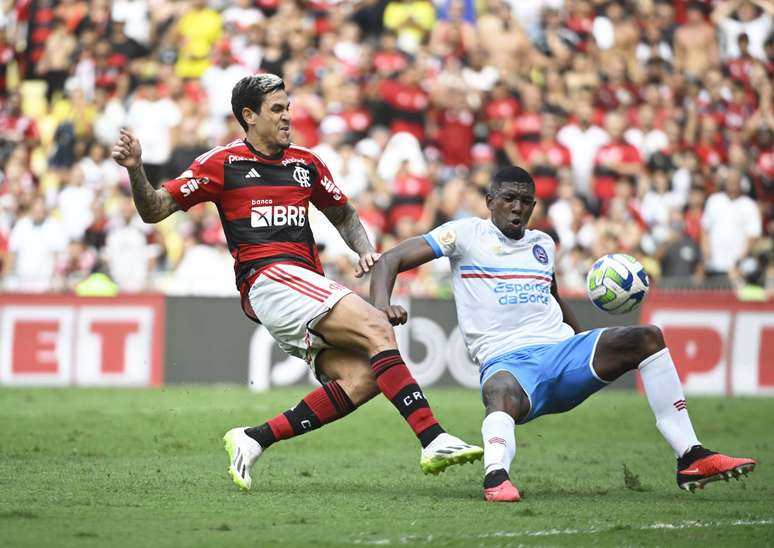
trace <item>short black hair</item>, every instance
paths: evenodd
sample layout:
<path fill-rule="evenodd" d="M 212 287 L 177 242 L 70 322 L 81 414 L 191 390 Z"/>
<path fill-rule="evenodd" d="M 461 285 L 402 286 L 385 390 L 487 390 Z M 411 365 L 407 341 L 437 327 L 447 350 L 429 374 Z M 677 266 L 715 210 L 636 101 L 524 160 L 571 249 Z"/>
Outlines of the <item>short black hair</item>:
<path fill-rule="evenodd" d="M 528 183 L 534 191 L 535 185 L 532 176 L 525 170 L 518 166 L 512 165 L 501 169 L 496 173 L 491 183 L 490 183 L 488 191 L 490 195 L 496 194 L 505 184 L 514 183 Z"/>
<path fill-rule="evenodd" d="M 285 89 L 285 85 L 284 81 L 281 77 L 274 74 L 267 73 L 244 77 L 233 87 L 231 101 L 232 111 L 237 120 L 246 132 L 248 127 L 242 115 L 242 108 L 249 108 L 255 112 L 258 113 L 266 96 L 276 91 Z"/>

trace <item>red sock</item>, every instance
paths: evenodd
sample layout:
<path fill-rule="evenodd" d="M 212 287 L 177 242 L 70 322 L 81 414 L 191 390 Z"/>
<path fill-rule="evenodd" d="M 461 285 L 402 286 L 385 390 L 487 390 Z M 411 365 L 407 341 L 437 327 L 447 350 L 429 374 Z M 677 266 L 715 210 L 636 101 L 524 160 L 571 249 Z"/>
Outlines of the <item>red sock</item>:
<path fill-rule="evenodd" d="M 378 386 L 380 390 L 393 404 L 397 408 L 419 439 L 424 448 L 438 435 L 444 432 L 433 414 L 429 404 L 420 388 L 405 364 L 398 350 L 394 349 L 381 352 L 371 358 L 371 366 L 376 375 Z"/>
<path fill-rule="evenodd" d="M 257 441 L 264 449 L 277 441 L 290 438 L 319 428 L 324 425 L 343 417 L 355 410 L 355 406 L 341 386 L 334 380 L 311 392 L 297 405 L 284 413 L 276 416 L 260 426 L 246 429 L 245 433 Z"/>

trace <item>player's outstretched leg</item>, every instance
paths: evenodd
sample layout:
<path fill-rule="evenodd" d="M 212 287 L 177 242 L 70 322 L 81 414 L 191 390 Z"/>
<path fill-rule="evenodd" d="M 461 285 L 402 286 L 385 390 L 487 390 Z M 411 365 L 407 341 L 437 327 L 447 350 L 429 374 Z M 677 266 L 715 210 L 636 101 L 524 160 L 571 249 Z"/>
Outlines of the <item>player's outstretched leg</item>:
<path fill-rule="evenodd" d="M 692 491 L 710 482 L 746 474 L 754 469 L 756 462 L 748 458 L 735 458 L 711 451 L 702 446 L 696 436 L 688 412 L 684 393 L 669 351 L 666 347 L 661 331 L 656 325 L 608 329 L 601 335 L 594 361 L 594 369 L 603 380 L 613 380 L 635 366 L 639 369 L 645 393 L 656 420 L 657 428 L 672 448 L 677 459 L 677 483 L 680 488 Z"/>
<path fill-rule="evenodd" d="M 263 452 L 276 442 L 309 432 L 345 416 L 355 410 L 355 405 L 340 384 L 336 381 L 332 381 L 312 391 L 295 406 L 256 427 L 243 427 L 235 428 L 227 432 L 223 439 L 225 448 L 229 456 L 229 465 L 228 472 L 235 484 L 243 490 L 250 490 L 252 483 L 250 472 L 253 465 Z"/>
<path fill-rule="evenodd" d="M 516 380 L 509 372 L 501 371 L 492 375 L 482 386 L 482 395 L 486 411 L 486 416 L 482 424 L 482 434 L 484 445 L 484 499 L 490 502 L 518 502 L 521 498 L 520 493 L 510 480 L 509 471 L 516 452 L 515 429 L 515 419 L 520 417 L 525 406 L 526 396 Z"/>
<path fill-rule="evenodd" d="M 335 349 L 329 349 L 321 352 L 317 360 L 317 371 L 326 377 L 335 379 L 312 391 L 295 406 L 256 427 L 241 427 L 230 430 L 224 437 L 224 445 L 229 457 L 229 474 L 237 486 L 244 490 L 251 490 L 252 482 L 250 472 L 253 465 L 265 450 L 277 442 L 310 432 L 347 415 L 379 393 L 366 357 L 351 352 Z"/>
<path fill-rule="evenodd" d="M 466 443 L 460 439 L 445 432 L 435 417 L 423 392 L 405 364 L 398 350 L 392 327 L 384 313 L 376 309 L 354 294 L 350 294 L 339 301 L 332 310 L 315 327 L 331 345 L 343 348 L 354 348 L 370 355 L 370 363 L 378 388 L 391 402 L 402 415 L 419 440 L 422 446 L 420 466 L 425 474 L 438 474 L 451 465 L 475 461 L 482 457 L 483 449 Z"/>

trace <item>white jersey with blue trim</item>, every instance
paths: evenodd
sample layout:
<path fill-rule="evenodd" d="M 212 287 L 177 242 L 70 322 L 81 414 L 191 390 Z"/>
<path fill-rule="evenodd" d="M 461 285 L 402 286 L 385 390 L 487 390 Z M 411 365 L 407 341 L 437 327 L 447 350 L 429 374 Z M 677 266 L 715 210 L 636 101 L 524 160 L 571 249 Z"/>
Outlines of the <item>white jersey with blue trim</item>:
<path fill-rule="evenodd" d="M 466 218 L 441 225 L 423 236 L 438 257 L 445 256 L 451 260 L 453 286 L 459 325 L 472 360 L 480 366 L 499 356 L 530 345 L 560 342 L 574 335 L 573 329 L 564 322 L 560 306 L 550 292 L 554 272 L 555 246 L 553 241 L 546 233 L 536 230 L 527 230 L 521 239 L 516 240 L 506 237 L 491 221 L 478 218 Z"/>

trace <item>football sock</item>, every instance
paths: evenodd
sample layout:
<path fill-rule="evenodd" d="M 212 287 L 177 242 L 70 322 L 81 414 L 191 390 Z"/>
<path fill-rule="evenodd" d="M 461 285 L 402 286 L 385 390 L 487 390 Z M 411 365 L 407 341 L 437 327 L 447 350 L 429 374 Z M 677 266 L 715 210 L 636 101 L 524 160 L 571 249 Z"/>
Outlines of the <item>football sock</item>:
<path fill-rule="evenodd" d="M 354 411 L 356 407 L 344 390 L 336 381 L 331 381 L 309 393 L 299 404 L 259 426 L 245 429 L 245 433 L 256 441 L 265 449 L 277 441 L 294 437 L 319 428 L 323 425 L 341 418 Z"/>
<path fill-rule="evenodd" d="M 397 349 L 380 352 L 371 358 L 370 363 L 376 377 L 377 384 L 380 390 L 392 403 L 399 411 L 417 436 L 423 448 L 430 444 L 438 435 L 445 432 L 434 416 L 426 398 L 405 364 Z"/>
<path fill-rule="evenodd" d="M 684 393 L 668 348 L 664 348 L 641 362 L 638 366 L 647 399 L 656 418 L 656 426 L 662 435 L 672 448 L 677 458 L 682 456 L 695 445 L 700 445 L 693 429 L 687 409 Z"/>
<path fill-rule="evenodd" d="M 487 489 L 491 488 L 496 487 L 505 481 L 509 479 L 508 471 L 507 473 L 503 468 L 498 468 L 486 474 L 484 480 L 484 488 Z"/>
<path fill-rule="evenodd" d="M 485 475 L 489 475 L 493 471 L 501 469 L 508 473 L 512 461 L 516 453 L 515 428 L 515 420 L 508 414 L 501 411 L 496 411 L 486 416 L 482 425 L 482 435 L 484 443 L 484 459 Z"/>

